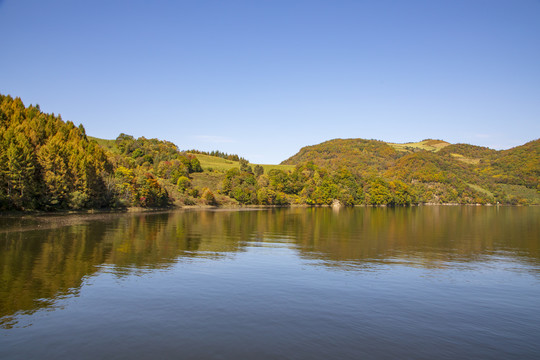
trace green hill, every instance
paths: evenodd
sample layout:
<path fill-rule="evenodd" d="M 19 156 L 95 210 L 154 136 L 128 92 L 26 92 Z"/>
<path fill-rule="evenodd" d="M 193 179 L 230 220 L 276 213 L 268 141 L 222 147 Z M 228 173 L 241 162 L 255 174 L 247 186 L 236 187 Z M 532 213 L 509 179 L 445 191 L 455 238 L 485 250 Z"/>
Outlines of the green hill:
<path fill-rule="evenodd" d="M 498 182 L 519 185 L 523 185 L 530 188 L 536 188 L 540 190 L 540 138 L 520 146 L 505 150 L 499 152 L 485 168 L 485 171 L 491 174 Z"/>
<path fill-rule="evenodd" d="M 476 204 L 540 204 L 540 139 L 502 152 L 469 144 L 451 144 L 442 140 L 429 139 L 414 143 L 398 144 L 366 139 L 336 139 L 305 147 L 279 165 L 252 164 L 240 156 L 219 151 L 205 152 L 196 150 L 182 151 L 170 141 L 121 134 L 112 141 L 87 136 L 83 126 L 63 121 L 60 116 L 43 113 L 38 106 L 25 106 L 19 98 L 0 95 L 0 210 L 49 210 L 99 208 L 138 207 L 241 205 L 328 205 L 338 200 L 345 205 L 404 205 L 430 203 Z"/>
<path fill-rule="evenodd" d="M 311 162 L 321 167 L 335 171 L 345 168 L 363 179 L 378 178 L 388 182 L 401 181 L 417 189 L 419 198 L 422 202 L 491 203 L 495 202 L 512 203 L 538 203 L 539 199 L 532 194 L 540 190 L 540 141 L 536 140 L 509 150 L 499 151 L 483 147 L 465 144 L 453 144 L 440 140 L 425 140 L 416 143 L 396 144 L 374 140 L 354 139 L 335 139 L 316 145 L 304 147 L 295 155 L 286 160 L 282 164 L 299 165 Z"/>
<path fill-rule="evenodd" d="M 376 174 L 385 170 L 395 162 L 401 155 L 395 148 L 384 142 L 376 140 L 352 139 L 333 139 L 317 145 L 304 147 L 296 154 L 281 163 L 283 165 L 295 165 L 307 162 L 312 162 L 318 166 L 335 170 L 343 167 L 362 174 Z"/>

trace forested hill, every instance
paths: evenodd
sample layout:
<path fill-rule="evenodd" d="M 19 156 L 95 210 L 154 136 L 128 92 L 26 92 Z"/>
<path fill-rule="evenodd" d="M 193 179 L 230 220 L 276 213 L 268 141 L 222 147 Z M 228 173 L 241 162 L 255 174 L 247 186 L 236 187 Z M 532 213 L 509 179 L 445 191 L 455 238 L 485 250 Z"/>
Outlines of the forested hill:
<path fill-rule="evenodd" d="M 38 106 L 25 106 L 20 98 L 0 95 L 0 210 L 52 210 L 98 208 L 115 208 L 131 206 L 162 207 L 170 205 L 173 201 L 169 188 L 175 189 L 177 182 L 189 182 L 188 174 L 202 170 L 196 157 L 179 153 L 177 146 L 170 142 L 143 138 L 135 139 L 131 136 L 122 134 L 114 141 L 98 141 L 87 136 L 82 125 L 76 126 L 70 121 L 64 122 L 60 116 L 43 113 Z"/>
<path fill-rule="evenodd" d="M 76 207 L 100 207 L 108 205 L 112 196 L 104 180 L 104 176 L 112 171 L 112 166 L 104 151 L 97 143 L 89 141 L 82 126 L 77 127 L 71 122 L 65 122 L 58 116 L 43 113 L 38 106 L 25 107 L 21 99 L 0 95 L 0 209 L 46 209 Z"/>
<path fill-rule="evenodd" d="M 540 192 L 540 138 L 523 145 L 508 150 L 498 151 L 484 147 L 466 144 L 453 144 L 440 140 L 424 140 L 418 143 L 396 144 L 375 140 L 353 139 L 334 139 L 320 144 L 302 148 L 297 154 L 286 160 L 281 164 L 296 165 L 310 161 L 320 167 L 338 170 L 344 168 L 363 178 L 380 177 L 389 180 L 398 180 L 424 187 L 424 191 L 428 193 L 434 190 L 447 201 L 452 193 L 459 192 L 459 188 L 464 185 L 486 195 L 495 195 L 501 199 L 515 198 L 511 194 L 518 190 L 516 185 Z"/>
<path fill-rule="evenodd" d="M 317 145 L 309 146 L 302 148 L 297 154 L 281 163 L 285 165 L 295 165 L 307 162 L 309 161 L 320 167 L 331 168 L 335 170 L 345 167 L 354 172 L 366 175 L 376 175 L 389 168 L 399 158 L 400 154 L 397 150 L 388 144 L 382 141 L 358 139 L 334 139 Z"/>
<path fill-rule="evenodd" d="M 441 140 L 425 140 L 417 143 L 397 144 L 374 140 L 352 139 L 338 139 L 302 148 L 299 153 L 279 165 L 251 164 L 240 156 L 219 151 L 205 152 L 196 150 L 182 151 L 170 141 L 120 134 L 114 141 L 88 137 L 84 128 L 53 114 L 43 113 L 38 105 L 25 107 L 21 99 L 0 94 L 0 210 L 64 210 L 69 209 L 184 206 L 263 205 L 328 205 L 337 201 L 346 205 L 404 205 L 434 203 L 473 204 L 540 204 L 540 139 L 508 150 L 499 151 L 467 144 L 450 144 Z"/>

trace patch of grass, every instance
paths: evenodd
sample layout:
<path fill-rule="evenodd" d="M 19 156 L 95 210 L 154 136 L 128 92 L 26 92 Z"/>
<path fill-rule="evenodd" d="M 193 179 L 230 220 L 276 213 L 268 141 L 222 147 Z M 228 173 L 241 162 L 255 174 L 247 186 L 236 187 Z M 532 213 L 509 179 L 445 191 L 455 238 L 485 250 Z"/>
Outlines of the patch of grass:
<path fill-rule="evenodd" d="M 475 184 L 467 183 L 468 186 L 473 189 L 481 193 L 483 193 L 491 197 L 493 197 L 494 196 L 492 192 L 488 190 L 483 188 L 480 186 Z"/>
<path fill-rule="evenodd" d="M 240 163 L 236 161 L 229 160 L 218 157 L 200 154 L 194 154 L 199 160 L 204 171 L 215 170 L 224 172 L 230 169 L 235 168 L 240 168 Z M 287 171 L 291 171 L 296 167 L 293 165 L 280 165 L 264 164 L 260 164 L 263 168 L 265 173 L 273 169 L 277 169 Z M 249 164 L 253 167 L 257 164 Z"/>
<path fill-rule="evenodd" d="M 269 172 L 270 170 L 275 169 L 286 171 L 293 171 L 295 167 L 295 165 L 278 165 L 264 164 L 260 164 L 260 166 L 262 166 L 265 174 Z M 252 164 L 252 167 L 256 165 Z"/>
<path fill-rule="evenodd" d="M 507 194 L 520 198 L 526 199 L 529 204 L 536 205 L 540 205 L 540 193 L 534 189 L 531 189 L 524 186 L 518 185 L 501 184 L 501 186 Z"/>
<path fill-rule="evenodd" d="M 118 149 L 116 145 L 116 141 L 114 140 L 110 140 L 97 138 L 95 137 L 87 136 L 89 140 L 93 140 L 97 142 L 100 146 L 114 153 L 118 153 Z"/>
<path fill-rule="evenodd" d="M 419 149 L 429 151 L 436 152 L 445 147 L 451 144 L 441 140 L 436 140 L 428 139 L 418 142 L 414 142 L 401 144 L 393 143 L 387 143 L 391 146 L 398 151 L 408 152 L 412 152 Z"/>
<path fill-rule="evenodd" d="M 452 153 L 451 156 L 455 158 L 455 159 L 468 164 L 476 165 L 480 163 L 480 159 L 475 158 L 471 158 L 463 156 L 464 155 Z"/>
<path fill-rule="evenodd" d="M 221 189 L 221 183 L 225 177 L 225 174 L 222 172 L 210 172 L 206 171 L 201 173 L 193 173 L 190 175 L 192 178 L 192 187 L 202 188 L 206 187 L 212 190 Z"/>
<path fill-rule="evenodd" d="M 236 161 L 229 160 L 218 157 L 200 154 L 191 154 L 196 156 L 200 163 L 203 170 L 208 171 L 209 169 L 221 171 L 226 171 L 232 168 L 240 168 L 240 163 Z"/>

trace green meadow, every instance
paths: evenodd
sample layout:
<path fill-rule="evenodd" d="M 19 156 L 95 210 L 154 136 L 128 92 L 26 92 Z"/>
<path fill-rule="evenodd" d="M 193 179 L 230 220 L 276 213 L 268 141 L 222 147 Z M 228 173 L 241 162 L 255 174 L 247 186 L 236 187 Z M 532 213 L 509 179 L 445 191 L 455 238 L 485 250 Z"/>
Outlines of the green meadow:
<path fill-rule="evenodd" d="M 233 168 L 240 168 L 240 162 L 236 161 L 229 160 L 222 158 L 208 155 L 200 154 L 193 154 L 199 161 L 203 170 L 208 171 L 225 171 L 229 170 Z M 265 173 L 267 173 L 271 170 L 276 169 L 286 171 L 291 171 L 296 167 L 293 165 L 281 165 L 263 164 L 259 164 L 259 165 L 263 167 Z M 256 164 L 250 163 L 250 166 L 254 167 Z"/>

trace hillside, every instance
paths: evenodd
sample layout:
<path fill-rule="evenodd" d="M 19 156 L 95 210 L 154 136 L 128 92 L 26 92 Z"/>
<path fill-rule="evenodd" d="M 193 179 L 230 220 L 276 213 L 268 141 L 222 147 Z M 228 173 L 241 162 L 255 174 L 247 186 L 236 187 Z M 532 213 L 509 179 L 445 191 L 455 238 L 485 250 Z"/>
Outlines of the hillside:
<path fill-rule="evenodd" d="M 225 158 L 203 154 L 199 154 L 187 151 L 187 153 L 195 156 L 200 162 L 202 168 L 206 171 L 226 171 L 235 168 L 240 168 L 240 161 L 230 160 Z M 287 171 L 291 171 L 294 169 L 294 165 L 281 165 L 261 164 L 257 164 L 249 163 L 250 166 L 254 167 L 257 165 L 261 166 L 264 170 L 265 173 L 271 170 L 276 169 Z"/>
<path fill-rule="evenodd" d="M 472 204 L 540 204 L 540 139 L 508 150 L 499 151 L 467 144 L 450 144 L 442 140 L 429 139 L 414 143 L 399 144 L 363 139 L 336 139 L 306 147 L 279 165 L 252 164 L 240 156 L 219 151 L 206 152 L 197 150 L 181 151 L 173 142 L 157 139 L 138 138 L 122 133 L 114 141 L 87 136 L 83 126 L 63 121 L 60 116 L 43 113 L 38 106 L 25 106 L 19 98 L 0 95 L 0 210 L 65 210 L 70 209 L 142 207 L 245 205 L 328 205 L 337 200 L 346 205 L 403 205 L 433 203 Z"/>
<path fill-rule="evenodd" d="M 395 148 L 384 142 L 376 140 L 352 139 L 335 139 L 316 145 L 304 147 L 296 154 L 281 163 L 283 165 L 296 165 L 307 162 L 312 162 L 318 166 L 335 170 L 344 167 L 356 172 L 366 174 L 376 174 L 385 170 L 393 164 L 401 155 Z"/>
<path fill-rule="evenodd" d="M 43 113 L 38 106 L 25 107 L 21 99 L 0 95 L 0 209 L 32 210 L 37 209 L 51 210 L 56 209 L 111 206 L 114 202 L 114 197 L 107 185 L 106 179 L 113 167 L 102 148 L 88 138 L 82 125 L 77 127 L 71 122 L 64 122 L 60 116 Z"/>
<path fill-rule="evenodd" d="M 498 156 L 494 157 L 485 170 L 491 174 L 498 182 L 511 184 L 522 185 L 531 188 L 536 188 L 540 190 L 540 138 L 520 146 L 501 151 Z"/>
<path fill-rule="evenodd" d="M 481 202 L 526 203 L 540 204 L 540 196 L 531 196 L 531 192 L 525 189 L 540 190 L 540 139 L 508 150 L 498 151 L 488 148 L 465 144 L 453 144 L 440 140 L 425 140 L 416 143 L 396 144 L 374 140 L 352 139 L 335 139 L 316 145 L 304 147 L 296 154 L 283 162 L 283 164 L 296 165 L 312 162 L 318 166 L 332 170 L 348 169 L 361 178 L 377 177 L 387 181 L 398 180 L 417 187 L 425 202 L 461 202 L 465 199 Z M 511 187 L 502 185 L 516 185 Z"/>

